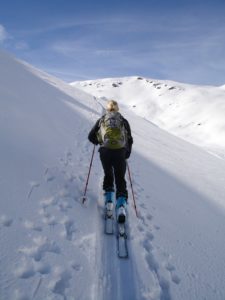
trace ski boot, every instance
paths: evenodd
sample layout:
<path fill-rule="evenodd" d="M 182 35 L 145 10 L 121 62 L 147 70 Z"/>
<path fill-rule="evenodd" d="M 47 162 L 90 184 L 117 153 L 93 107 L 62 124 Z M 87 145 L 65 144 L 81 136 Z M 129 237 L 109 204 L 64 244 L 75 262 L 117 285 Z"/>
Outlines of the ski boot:
<path fill-rule="evenodd" d="M 126 219 L 126 206 L 127 202 L 125 197 L 121 196 L 117 198 L 116 208 L 117 214 L 116 212 L 117 218 L 117 222 L 120 223 L 125 223 Z"/>
<path fill-rule="evenodd" d="M 114 192 L 110 191 L 106 191 L 108 192 L 105 192 L 104 196 L 105 200 L 105 204 L 106 214 L 108 218 L 111 218 L 113 215 L 113 196 Z"/>

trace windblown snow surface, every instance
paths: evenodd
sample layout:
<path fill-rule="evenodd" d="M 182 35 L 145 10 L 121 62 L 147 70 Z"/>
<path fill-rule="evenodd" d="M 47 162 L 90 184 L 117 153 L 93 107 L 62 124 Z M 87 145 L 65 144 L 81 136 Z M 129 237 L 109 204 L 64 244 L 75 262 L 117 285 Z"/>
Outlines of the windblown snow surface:
<path fill-rule="evenodd" d="M 130 103 L 120 102 L 121 113 L 130 121 L 134 139 L 133 153 L 129 160 L 138 212 L 138 218 L 135 213 L 131 193 L 129 188 L 128 223 L 128 237 L 129 259 L 118 259 L 116 251 L 116 236 L 104 236 L 102 184 L 103 173 L 96 150 L 87 193 L 88 201 L 82 206 L 80 199 L 83 193 L 93 147 L 87 140 L 88 132 L 98 118 L 102 115 L 107 95 L 97 97 L 86 93 L 13 58 L 0 51 L 0 137 L 1 141 L 0 154 L 0 191 L 0 300 L 28 299 L 107 300 L 221 300 L 225 299 L 225 266 L 224 261 L 225 233 L 225 161 L 188 142 L 169 133 L 150 122 L 147 117 L 129 108 Z M 137 106 L 142 107 L 141 101 Z"/>

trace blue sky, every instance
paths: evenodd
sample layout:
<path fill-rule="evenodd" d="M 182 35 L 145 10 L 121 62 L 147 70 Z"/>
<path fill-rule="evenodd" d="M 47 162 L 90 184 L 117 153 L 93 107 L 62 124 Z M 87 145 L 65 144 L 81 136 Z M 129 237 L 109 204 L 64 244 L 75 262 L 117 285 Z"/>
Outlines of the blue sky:
<path fill-rule="evenodd" d="M 66 81 L 70 81 L 112 77 L 134 76 L 135 75 L 158 79 L 168 79 L 187 83 L 221 85 L 225 83 L 225 0 L 130 0 L 115 0 L 111 1 L 89 0 L 9 0 L 0 2 L 0 46 L 13 54 L 37 67 Z"/>

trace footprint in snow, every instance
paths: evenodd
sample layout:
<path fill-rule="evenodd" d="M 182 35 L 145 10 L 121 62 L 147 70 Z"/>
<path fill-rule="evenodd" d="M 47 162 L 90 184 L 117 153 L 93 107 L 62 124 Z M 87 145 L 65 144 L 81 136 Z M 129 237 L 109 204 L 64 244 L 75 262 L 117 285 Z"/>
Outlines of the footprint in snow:
<path fill-rule="evenodd" d="M 150 232 L 149 231 L 146 235 L 146 240 L 151 241 L 154 239 L 154 235 Z"/>
<path fill-rule="evenodd" d="M 39 231 L 39 232 L 42 231 L 42 227 L 38 225 L 37 225 L 31 221 L 27 220 L 24 220 L 23 224 L 25 228 L 30 230 Z"/>
<path fill-rule="evenodd" d="M 61 189 L 58 193 L 58 197 L 61 198 L 67 198 L 71 197 L 71 195 L 67 188 L 65 187 Z"/>
<path fill-rule="evenodd" d="M 57 205 L 57 202 L 54 196 L 49 196 L 51 197 L 47 197 L 41 200 L 40 202 L 40 206 L 45 209 L 46 208 L 50 206 Z"/>
<path fill-rule="evenodd" d="M 66 298 L 66 294 L 65 296 L 66 288 L 67 290 L 70 286 L 70 280 L 72 279 L 72 275 L 70 271 L 66 269 L 64 269 L 60 267 L 55 267 L 54 271 L 53 269 L 52 277 L 53 277 L 49 284 L 49 287 L 54 294 L 56 294 L 61 295 L 65 300 Z"/>
<path fill-rule="evenodd" d="M 12 225 L 13 221 L 13 219 L 5 215 L 2 215 L 0 218 L 0 225 L 1 225 L 5 227 L 10 227 Z"/>
<path fill-rule="evenodd" d="M 79 264 L 75 262 L 71 262 L 71 265 L 72 269 L 76 271 L 77 272 L 81 272 L 83 269 L 83 267 Z"/>
<path fill-rule="evenodd" d="M 150 221 L 154 218 L 153 217 L 151 214 L 147 214 L 146 218 Z"/>
<path fill-rule="evenodd" d="M 53 175 L 48 175 L 50 176 L 46 176 L 46 182 L 52 182 L 55 178 L 55 176 Z"/>
<path fill-rule="evenodd" d="M 60 160 L 61 164 L 62 162 L 65 168 L 66 167 L 72 163 L 72 153 L 71 151 L 67 151 L 64 156 L 64 158 L 63 156 Z"/>
<path fill-rule="evenodd" d="M 138 225 L 138 228 L 139 232 L 144 232 L 145 230 L 143 226 L 142 225 Z"/>
<path fill-rule="evenodd" d="M 67 201 L 63 201 L 63 202 L 59 204 L 57 208 L 59 208 L 57 209 L 62 212 L 66 212 L 69 210 L 67 209 L 72 209 L 72 205 L 69 205 L 71 204 Z"/>
<path fill-rule="evenodd" d="M 40 273 L 42 275 L 46 275 L 50 273 L 51 269 L 50 265 L 46 264 L 48 263 L 38 262 L 34 262 L 34 266 L 35 272 Z"/>
<path fill-rule="evenodd" d="M 29 261 L 25 258 L 23 258 L 20 263 L 19 267 L 17 267 L 14 273 L 17 278 L 26 279 L 27 279 L 35 275 L 34 264 L 33 266 L 32 261 Z"/>
<path fill-rule="evenodd" d="M 140 195 L 143 191 L 144 193 L 144 188 L 142 186 L 138 185 L 136 188 L 137 191 Z"/>
<path fill-rule="evenodd" d="M 147 210 L 147 208 L 145 204 L 146 203 L 140 203 L 140 207 L 144 209 L 145 210 Z"/>
<path fill-rule="evenodd" d="M 23 257 L 19 265 L 16 269 L 14 273 L 17 278 L 23 279 L 27 279 L 34 276 L 37 272 L 38 273 L 42 275 L 45 275 L 50 273 L 51 268 L 48 264 L 40 262 L 37 262 L 28 258 Z"/>
<path fill-rule="evenodd" d="M 146 230 L 148 227 L 149 227 L 147 222 L 146 221 L 144 216 L 140 214 L 139 217 L 139 221 L 140 219 L 142 226 L 143 224 Z"/>
<path fill-rule="evenodd" d="M 65 219 L 62 219 L 61 223 L 64 227 L 64 232 L 63 230 L 62 235 L 64 238 L 65 236 L 67 240 L 71 241 L 76 230 L 74 224 L 73 220 L 67 217 L 63 218 Z"/>
<path fill-rule="evenodd" d="M 55 242 L 56 241 L 51 241 L 46 237 L 41 236 L 33 238 L 33 245 L 29 247 L 22 247 L 18 249 L 19 252 L 24 254 L 27 257 L 29 257 L 35 260 L 36 262 L 41 261 L 42 257 L 47 253 L 51 253 L 58 254 L 60 253 L 60 249 Z"/>
<path fill-rule="evenodd" d="M 144 249 L 146 250 L 145 259 L 148 267 L 151 273 L 154 273 L 160 289 L 160 299 L 166 299 L 170 300 L 171 299 L 170 290 L 170 283 L 168 279 L 167 281 L 167 276 L 165 276 L 164 271 L 160 263 L 154 254 L 154 248 L 151 242 L 152 239 L 153 241 L 154 236 L 150 233 L 146 234 L 146 238 L 143 242 Z M 173 282 L 175 282 L 178 278 L 174 276 L 173 277 L 171 276 Z"/>
<path fill-rule="evenodd" d="M 179 284 L 181 280 L 177 274 L 176 275 L 176 270 L 174 266 L 170 263 L 167 263 L 166 268 L 169 272 L 170 273 L 172 282 L 176 283 L 174 284 Z"/>
<path fill-rule="evenodd" d="M 160 230 L 160 226 L 156 225 L 154 225 L 154 227 L 156 230 Z"/>
<path fill-rule="evenodd" d="M 57 224 L 58 224 L 57 219 L 55 216 L 50 214 L 46 209 L 46 208 L 41 207 L 43 208 L 39 209 L 38 213 L 40 214 L 42 218 L 42 222 L 45 224 L 50 225 L 48 226 L 53 226 Z"/>
<path fill-rule="evenodd" d="M 53 215 L 48 214 L 48 215 L 44 217 L 42 221 L 44 221 L 42 222 L 50 226 L 53 226 L 57 224 L 57 220 L 55 216 Z"/>

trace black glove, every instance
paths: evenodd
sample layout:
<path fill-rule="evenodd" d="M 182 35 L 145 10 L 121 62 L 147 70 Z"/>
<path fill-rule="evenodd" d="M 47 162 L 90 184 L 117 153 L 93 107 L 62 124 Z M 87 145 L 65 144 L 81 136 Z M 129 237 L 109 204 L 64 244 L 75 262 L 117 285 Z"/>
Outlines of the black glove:
<path fill-rule="evenodd" d="M 93 137 L 91 141 L 94 145 L 98 145 L 99 143 L 99 142 L 96 136 L 94 137 Z"/>
<path fill-rule="evenodd" d="M 125 154 L 125 158 L 128 159 L 130 157 L 131 151 L 127 149 Z"/>
<path fill-rule="evenodd" d="M 132 143 L 128 143 L 127 147 L 126 148 L 125 158 L 128 159 L 130 157 L 132 148 Z"/>

